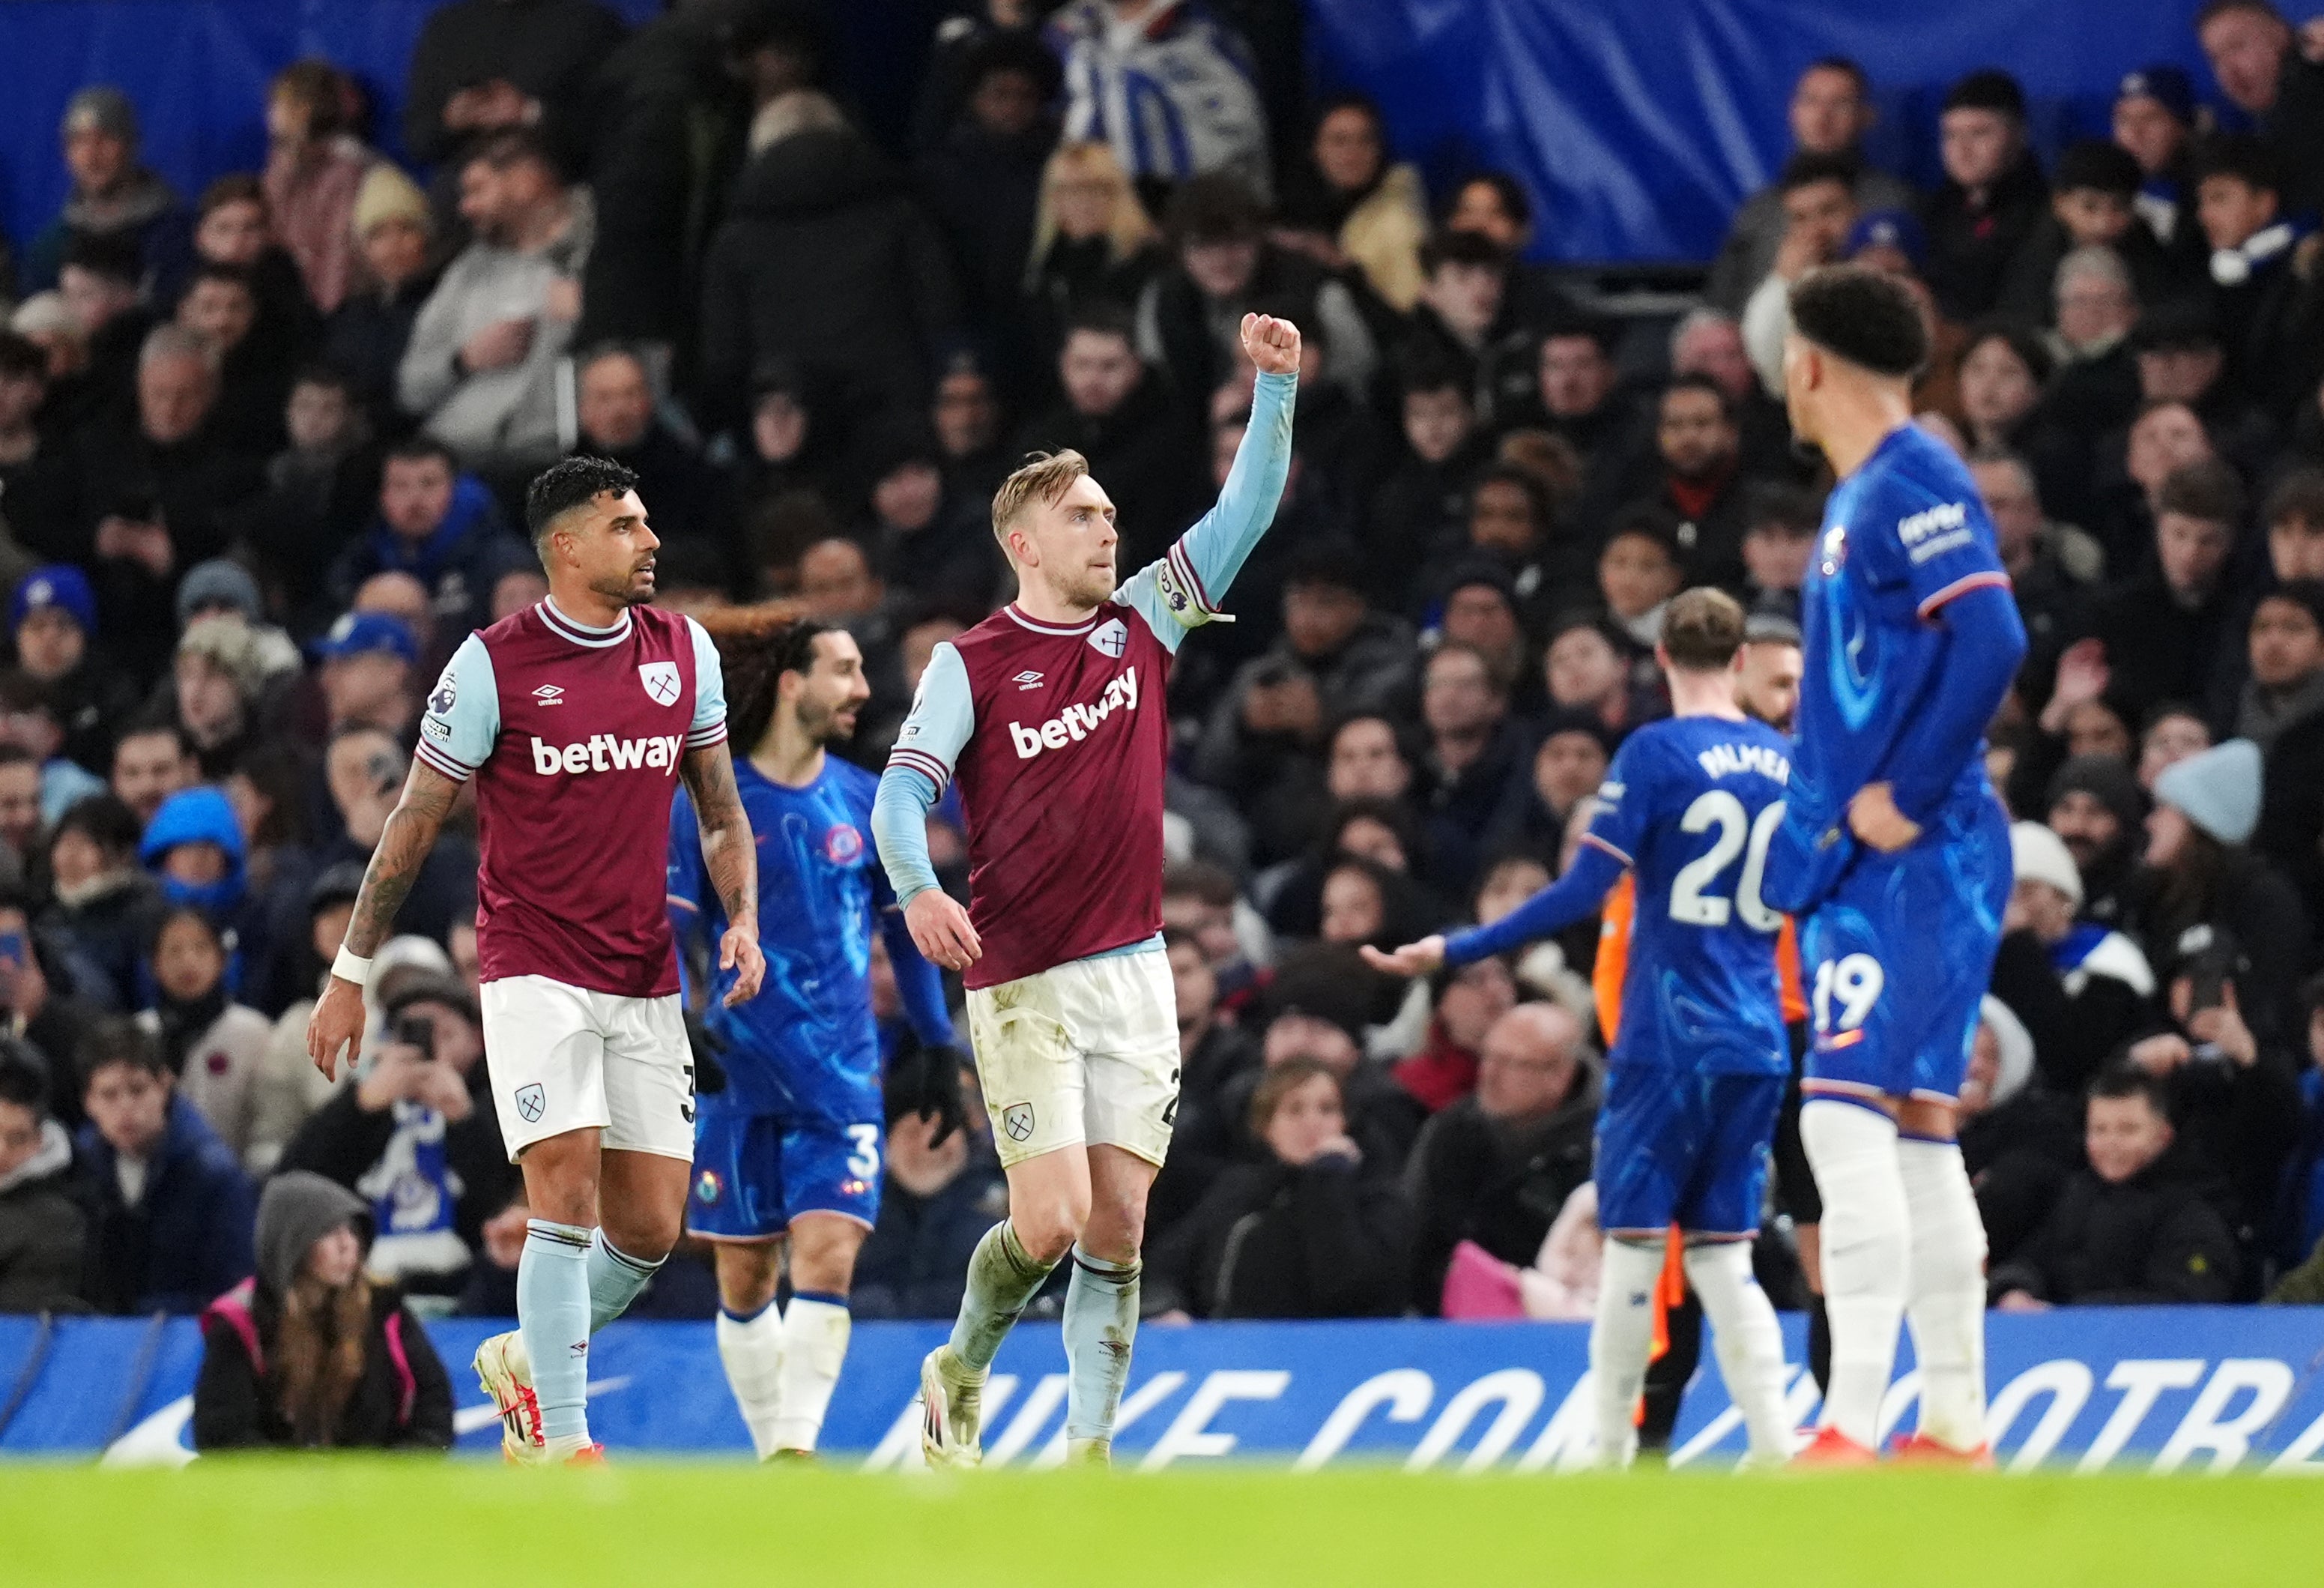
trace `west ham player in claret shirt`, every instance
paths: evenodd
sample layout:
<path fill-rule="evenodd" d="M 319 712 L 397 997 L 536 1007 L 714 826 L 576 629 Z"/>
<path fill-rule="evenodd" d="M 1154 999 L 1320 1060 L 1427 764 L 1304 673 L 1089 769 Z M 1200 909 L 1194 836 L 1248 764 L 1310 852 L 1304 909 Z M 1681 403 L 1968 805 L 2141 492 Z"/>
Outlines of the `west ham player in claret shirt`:
<path fill-rule="evenodd" d="M 929 960 L 963 973 L 974 1057 L 1010 1190 L 1010 1214 L 976 1248 L 954 1335 L 923 1362 L 923 1450 L 931 1465 L 974 1465 L 980 1459 L 981 1391 L 1000 1342 L 1058 1261 L 1073 1257 L 1063 1327 L 1070 1370 L 1065 1435 L 1069 1460 L 1104 1463 L 1138 1324 L 1139 1261 L 1147 1193 L 1167 1149 L 1177 1095 L 1179 1052 L 1172 982 L 1160 938 L 1163 784 L 1170 733 L 1165 691 L 1172 656 L 1189 630 L 1221 616 L 1218 602 L 1273 517 L 1287 475 L 1301 338 L 1289 322 L 1248 314 L 1240 335 L 1259 373 L 1248 430 L 1216 506 L 1154 563 L 1118 583 L 1113 503 L 1074 451 L 1035 459 L 1009 478 L 993 498 L 993 529 L 1019 579 L 1017 601 L 935 652 L 881 782 L 872 818 L 878 845 L 913 938 Z M 955 780 L 967 821 L 971 902 L 965 910 L 939 889 L 926 847 L 925 813 Z"/>
<path fill-rule="evenodd" d="M 531 483 L 526 515 L 551 594 L 466 640 L 429 698 L 408 782 L 371 861 L 330 981 L 308 1028 L 308 1051 L 327 1077 L 361 1046 L 370 965 L 463 782 L 475 785 L 481 854 L 477 925 L 484 1041 L 495 1108 L 511 1160 L 521 1165 L 531 1218 L 517 1278 L 520 1330 L 486 1340 L 476 1355 L 478 1377 L 503 1416 L 503 1454 L 520 1463 L 601 1460 L 585 1411 L 588 1339 L 641 1290 L 679 1236 L 695 1144 L 694 1079 L 665 899 L 663 835 L 681 778 L 699 815 L 703 860 L 728 922 L 718 948 L 732 1004 L 754 995 L 761 976 L 754 846 L 729 757 L 718 653 L 693 620 L 653 609 L 655 539 L 630 470 L 597 458 L 560 461 Z"/>

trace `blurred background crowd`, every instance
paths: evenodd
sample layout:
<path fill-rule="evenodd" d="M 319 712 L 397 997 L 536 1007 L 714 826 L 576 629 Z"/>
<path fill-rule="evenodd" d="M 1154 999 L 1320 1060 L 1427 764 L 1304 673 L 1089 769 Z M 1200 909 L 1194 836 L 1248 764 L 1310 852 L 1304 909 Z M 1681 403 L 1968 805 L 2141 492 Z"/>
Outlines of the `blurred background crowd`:
<path fill-rule="evenodd" d="M 447 834 L 381 956 L 363 1066 L 335 1087 L 308 1065 L 302 1028 L 405 771 L 421 698 L 465 635 L 546 593 L 514 509 L 530 474 L 575 450 L 637 470 L 672 607 L 788 597 L 859 638 L 876 694 L 847 756 L 878 768 L 932 650 L 1011 594 L 987 514 L 991 487 L 1028 448 L 1078 448 L 1120 505 L 1125 570 L 1154 558 L 1208 505 L 1244 428 L 1252 378 L 1233 332 L 1247 309 L 1289 317 L 1305 334 L 1292 479 L 1272 532 L 1174 676 L 1166 923 L 1185 1063 L 1172 1159 L 1154 1193 L 1146 1297 L 1155 1312 L 1201 1317 L 1462 1314 L 1480 1288 L 1530 1316 L 1587 1317 L 1595 1280 L 1591 1130 L 1601 1080 L 1597 924 L 1412 989 L 1365 972 L 1354 951 L 1501 914 L 1558 874 L 1623 734 L 1667 709 L 1650 658 L 1665 602 L 1691 583 L 1726 586 L 1752 610 L 1752 708 L 1783 723 L 1797 678 L 1795 607 L 1831 479 L 1789 444 L 1778 369 L 1789 283 L 1821 263 L 1859 259 L 1911 284 L 1935 335 L 1920 419 L 1961 451 L 1993 517 L 2034 647 L 1989 753 L 2013 813 L 2018 880 L 1964 1111 L 2001 1306 L 2324 1296 L 2324 982 L 2311 981 L 2324 907 L 2324 42 L 2255 0 L 2190 8 L 2209 78 L 2164 63 L 2121 80 L 2109 130 L 2037 158 L 2020 85 L 1997 69 L 1953 82 L 1935 115 L 1943 182 L 1919 191 L 1866 156 L 1876 84 L 1844 58 L 1806 65 L 1789 95 L 1790 158 L 1681 291 L 1628 295 L 1540 260 L 1552 216 L 1506 171 L 1425 183 L 1367 100 L 1315 86 L 1291 0 L 985 0 L 932 21 L 909 125 L 874 137 L 836 74 L 819 5 L 692 0 L 632 30 L 592 0 L 454 0 L 430 15 L 409 62 L 398 164 L 380 153 L 366 87 L 325 60 L 299 60 L 268 88 L 265 164 L 176 192 L 144 163 L 138 104 L 101 81 L 78 87 L 56 133 L 71 196 L 38 235 L 12 239 L 0 361 L 0 1310 L 196 1311 L 249 1275 L 285 1294 L 303 1269 L 253 1239 L 260 1186 L 295 1169 L 302 1219 L 365 1227 L 371 1269 L 428 1308 L 508 1314 L 525 1211 L 494 1123 L 476 1011 L 473 837 Z M 942 1142 L 900 1110 L 853 1305 L 858 1316 L 950 1316 L 969 1250 L 1005 1196 L 981 1129 Z M 716 1297 L 700 1261 L 675 1261 L 641 1310 L 706 1317 Z M 1770 1217 L 1760 1267 L 1782 1299 L 1802 1295 L 1788 1219 Z M 932 846 L 953 889 L 965 886 L 956 810 L 937 809 Z M 880 1009 L 901 1066 L 917 1062 L 890 988 Z"/>

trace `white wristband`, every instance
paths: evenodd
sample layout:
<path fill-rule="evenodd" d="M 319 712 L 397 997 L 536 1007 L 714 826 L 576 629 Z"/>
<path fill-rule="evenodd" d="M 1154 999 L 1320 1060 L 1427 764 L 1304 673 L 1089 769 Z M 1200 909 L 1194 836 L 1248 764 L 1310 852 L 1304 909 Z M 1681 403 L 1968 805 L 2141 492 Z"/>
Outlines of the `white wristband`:
<path fill-rule="evenodd" d="M 349 982 L 366 989 L 374 963 L 372 959 L 355 955 L 343 945 L 337 955 L 331 968 L 331 975 Z"/>

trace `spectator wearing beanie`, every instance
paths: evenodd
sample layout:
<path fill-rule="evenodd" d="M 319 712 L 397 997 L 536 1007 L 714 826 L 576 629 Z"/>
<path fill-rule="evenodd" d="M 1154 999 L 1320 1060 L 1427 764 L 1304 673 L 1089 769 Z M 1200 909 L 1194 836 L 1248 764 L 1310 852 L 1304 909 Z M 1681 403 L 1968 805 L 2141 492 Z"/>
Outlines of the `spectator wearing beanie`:
<path fill-rule="evenodd" d="M 71 190 L 59 216 L 35 237 L 26 252 L 23 282 L 34 290 L 56 286 L 71 244 L 86 238 L 121 239 L 134 248 L 142 273 L 165 286 L 173 284 L 191 253 L 189 220 L 179 197 L 140 160 L 140 128 L 136 108 L 124 90 L 110 85 L 95 85 L 78 89 L 68 103 L 60 131 Z"/>
<path fill-rule="evenodd" d="M 60 748 L 63 757 L 100 776 L 109 768 L 115 734 L 136 707 L 134 689 L 96 649 L 98 619 L 96 598 L 85 574 L 70 564 L 53 564 L 33 569 L 17 586 L 9 606 L 9 625 L 20 669 L 41 685 L 63 735 Z"/>
<path fill-rule="evenodd" d="M 1987 68 L 1960 78 L 1946 96 L 1939 122 L 1946 179 L 1927 206 L 1930 253 L 1926 279 L 1941 315 L 1957 322 L 1974 319 L 1995 309 L 2010 261 L 2043 217 L 2048 192 L 2026 138 L 2024 95 L 2015 79 L 2005 71 Z"/>
<path fill-rule="evenodd" d="M 2129 883 L 2143 846 L 2143 826 L 2149 805 L 2135 774 L 2125 763 L 2112 757 L 2087 756 L 2070 759 L 2048 782 L 2039 807 L 2046 825 L 2062 839 L 2081 876 L 2081 919 L 2116 925 L 2124 919 Z"/>
<path fill-rule="evenodd" d="M 2256 826 L 2261 806 L 2263 765 L 2259 749 L 2246 740 L 2232 740 L 2166 769 L 2156 780 L 2144 871 L 2134 885 L 2134 901 L 2126 928 L 2140 938 L 2163 983 L 2169 983 L 2224 936 L 2251 965 L 2236 990 L 2242 1016 L 2264 1044 L 2282 1041 L 2296 1029 L 2298 985 L 2310 955 L 2310 922 L 2294 890 L 2269 863 L 2246 847 Z"/>
<path fill-rule="evenodd" d="M 259 696 L 264 679 L 264 660 L 257 634 L 245 623 L 232 616 L 214 616 L 190 623 L 178 642 L 171 694 L 177 725 L 194 751 L 204 779 L 223 780 L 249 749 L 258 732 Z"/>
<path fill-rule="evenodd" d="M 425 196 L 407 175 L 383 161 L 371 167 L 358 190 L 352 215 L 353 238 L 362 263 L 357 281 L 326 323 L 321 355 L 333 367 L 344 373 L 376 426 L 408 425 L 396 410 L 395 391 L 398 372 L 420 310 L 434 288 L 438 273 L 433 256 L 433 223 Z"/>
<path fill-rule="evenodd" d="M 2158 62 L 2126 74 L 2117 88 L 2111 115 L 2112 138 L 2138 162 L 2142 180 L 2133 205 L 2144 224 L 2172 258 L 2174 274 L 2188 281 L 2200 277 L 2208 248 L 2193 214 L 2195 197 L 2191 176 L 2197 111 L 2191 78 L 2181 66 Z"/>
<path fill-rule="evenodd" d="M 245 624 L 255 645 L 254 661 L 262 691 L 277 681 L 297 675 L 302 663 L 298 646 L 282 629 L 266 623 L 258 583 L 245 568 L 227 558 L 216 558 L 192 567 L 180 584 L 174 605 L 181 634 L 208 617 L 225 616 Z"/>
<path fill-rule="evenodd" d="M 2063 841 L 2047 826 L 2020 820 L 2010 830 L 2015 883 L 1992 978 L 1993 992 L 2017 1015 L 2034 1039 L 2043 1082 L 2057 1092 L 2078 1092 L 2120 1046 L 2152 1024 L 2156 983 L 2144 956 L 2126 934 L 2100 923 L 2078 920 L 2083 900 L 2081 875 Z"/>

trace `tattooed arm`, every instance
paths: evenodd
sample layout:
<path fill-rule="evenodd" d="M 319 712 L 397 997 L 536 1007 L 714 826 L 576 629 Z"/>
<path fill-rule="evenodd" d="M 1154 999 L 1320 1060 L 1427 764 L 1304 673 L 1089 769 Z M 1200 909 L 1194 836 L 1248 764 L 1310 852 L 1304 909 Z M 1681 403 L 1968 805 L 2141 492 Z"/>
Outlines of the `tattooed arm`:
<path fill-rule="evenodd" d="M 460 785 L 422 759 L 414 759 L 401 799 L 388 817 L 367 869 L 344 939 L 347 953 L 370 958 L 391 935 L 393 921 L 436 840 Z M 332 1078 L 343 1049 L 351 1061 L 362 1040 L 364 1020 L 364 989 L 356 983 L 334 975 L 318 1001 L 308 1028 L 308 1051 L 321 1073 Z"/>
<path fill-rule="evenodd" d="M 723 908 L 729 925 L 719 945 L 719 969 L 736 969 L 737 980 L 724 1001 L 729 1008 L 747 1001 L 758 993 L 765 965 L 758 942 L 758 893 L 754 839 L 739 794 L 727 743 L 721 742 L 686 752 L 680 770 L 695 806 L 706 872 Z"/>

